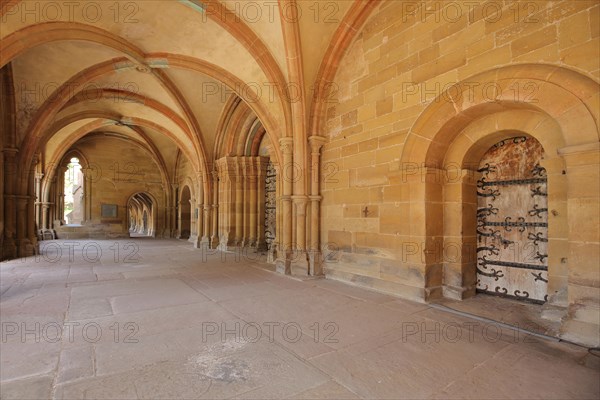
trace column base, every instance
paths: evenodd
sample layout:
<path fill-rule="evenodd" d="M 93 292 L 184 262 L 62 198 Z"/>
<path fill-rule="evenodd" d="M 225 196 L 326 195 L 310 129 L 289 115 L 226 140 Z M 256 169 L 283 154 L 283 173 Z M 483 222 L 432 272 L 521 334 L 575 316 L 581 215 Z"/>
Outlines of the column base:
<path fill-rule="evenodd" d="M 211 241 L 209 237 L 204 236 L 204 237 L 201 238 L 198 243 L 199 243 L 199 248 L 210 249 L 211 247 Z"/>
<path fill-rule="evenodd" d="M 274 246 L 267 250 L 267 263 L 270 264 L 276 264 L 277 262 L 277 251 L 275 250 L 275 246 Z"/>
<path fill-rule="evenodd" d="M 38 237 L 34 237 L 29 239 L 33 247 L 34 255 L 39 255 L 39 242 L 37 238 Z"/>
<path fill-rule="evenodd" d="M 445 298 L 457 300 L 464 300 L 472 297 L 476 295 L 476 290 L 474 286 L 458 286 L 444 285 L 442 289 L 443 297 Z"/>
<path fill-rule="evenodd" d="M 259 252 L 268 252 L 269 250 L 267 245 L 265 241 L 260 241 L 256 240 L 254 244 L 254 245 Z M 275 245 L 271 246 L 274 247 L 274 246 Z"/>
<path fill-rule="evenodd" d="M 291 263 L 291 270 L 293 275 L 302 276 L 309 276 L 310 266 L 307 252 L 301 251 L 297 251 L 294 253 L 294 257 Z"/>
<path fill-rule="evenodd" d="M 238 248 L 239 248 L 237 240 L 234 238 L 230 238 L 227 236 L 223 236 L 219 238 L 219 242 L 218 243 L 217 248 L 222 251 L 234 251 Z"/>
<path fill-rule="evenodd" d="M 18 248 L 18 257 L 22 258 L 31 256 L 35 255 L 35 248 L 33 244 L 31 243 L 29 239 L 23 239 L 19 241 L 17 246 Z"/>
<path fill-rule="evenodd" d="M 210 238 L 210 243 L 209 245 L 210 249 L 217 249 L 219 245 L 219 238 L 218 236 L 214 236 Z"/>
<path fill-rule="evenodd" d="M 309 262 L 309 275 L 314 276 L 322 276 L 324 273 L 323 268 L 323 264 L 322 255 L 320 251 L 315 251 L 313 250 L 308 252 Z"/>
<path fill-rule="evenodd" d="M 203 244 L 203 238 L 199 236 L 195 236 L 193 239 L 193 244 L 194 248 L 201 248 Z"/>
<path fill-rule="evenodd" d="M 17 256 L 18 250 L 15 242 L 11 239 L 4 239 L 4 244 L 3 242 L 2 249 L 1 260 L 8 260 L 17 258 Z"/>
<path fill-rule="evenodd" d="M 291 275 L 292 270 L 291 267 L 291 260 L 287 257 L 283 258 L 280 258 L 275 261 L 276 268 L 276 272 L 282 274 L 287 275 Z"/>

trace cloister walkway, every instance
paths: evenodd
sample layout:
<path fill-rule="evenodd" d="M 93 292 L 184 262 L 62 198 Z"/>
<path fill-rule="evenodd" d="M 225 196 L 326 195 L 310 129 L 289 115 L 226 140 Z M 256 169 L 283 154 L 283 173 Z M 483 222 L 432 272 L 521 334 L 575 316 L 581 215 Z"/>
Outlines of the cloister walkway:
<path fill-rule="evenodd" d="M 598 398 L 600 391 L 594 356 L 578 346 L 525 335 L 512 330 L 438 310 L 426 304 L 418 304 L 325 279 L 300 280 L 271 273 L 253 254 L 217 253 L 193 249 L 184 241 L 137 238 L 126 240 L 42 242 L 42 256 L 0 263 L 2 328 L 1 361 L 2 398 L 134 399 L 183 398 L 291 398 L 295 399 L 502 398 Z"/>

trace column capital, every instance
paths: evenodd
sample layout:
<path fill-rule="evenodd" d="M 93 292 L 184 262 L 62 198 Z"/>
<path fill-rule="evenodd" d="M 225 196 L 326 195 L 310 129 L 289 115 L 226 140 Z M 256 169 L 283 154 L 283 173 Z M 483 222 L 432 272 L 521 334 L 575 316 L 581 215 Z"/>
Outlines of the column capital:
<path fill-rule="evenodd" d="M 41 158 L 41 155 L 38 153 L 36 153 L 32 158 L 32 165 L 37 165 Z"/>
<path fill-rule="evenodd" d="M 280 146 L 283 153 L 291 155 L 293 151 L 293 138 L 291 137 L 284 137 L 279 139 Z"/>
<path fill-rule="evenodd" d="M 327 143 L 328 139 L 322 136 L 314 135 L 308 138 L 309 143 L 311 147 L 313 153 L 318 153 L 323 145 Z"/>
<path fill-rule="evenodd" d="M 292 200 L 296 207 L 297 213 L 302 216 L 306 215 L 306 208 L 308 201 L 308 196 L 304 195 L 294 195 L 290 197 L 292 198 Z"/>

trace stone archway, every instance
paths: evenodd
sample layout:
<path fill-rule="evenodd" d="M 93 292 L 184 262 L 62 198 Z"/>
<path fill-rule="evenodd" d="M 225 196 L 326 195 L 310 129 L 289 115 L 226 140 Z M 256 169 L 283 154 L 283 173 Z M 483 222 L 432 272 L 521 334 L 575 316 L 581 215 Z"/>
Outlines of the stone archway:
<path fill-rule="evenodd" d="M 72 157 L 67 165 L 67 169 L 62 177 L 63 181 L 64 193 L 63 212 L 65 223 L 68 225 L 80 225 L 84 220 L 84 212 L 85 208 L 84 199 L 83 178 L 82 165 L 77 157 Z"/>
<path fill-rule="evenodd" d="M 526 137 L 539 142 L 545 153 L 544 157 L 540 162 L 540 167 L 545 169 L 548 188 L 547 207 L 542 207 L 553 211 L 547 215 L 548 223 L 546 262 L 548 270 L 544 277 L 548 282 L 548 292 L 551 302 L 565 302 L 568 286 L 566 266 L 564 262 L 568 257 L 568 248 L 564 245 L 568 240 L 568 233 L 564 228 L 568 223 L 568 209 L 565 188 L 567 183 L 566 166 L 565 161 L 557 154 L 561 144 L 561 130 L 559 125 L 546 114 L 527 110 L 511 110 L 493 114 L 478 120 L 461 131 L 457 138 L 449 147 L 443 163 L 440 186 L 441 201 L 440 218 L 442 222 L 441 230 L 444 252 L 441 256 L 443 268 L 443 297 L 462 299 L 475 295 L 477 283 L 477 250 L 479 243 L 477 218 L 478 210 L 486 208 L 478 204 L 478 193 L 494 193 L 488 189 L 477 188 L 478 183 L 485 179 L 485 162 L 482 168 L 481 163 L 489 149 L 501 142 L 516 137 Z M 488 233 L 493 230 L 479 228 L 480 232 Z M 516 222 L 519 216 L 513 216 L 511 221 Z M 447 249 L 459 249 L 453 253 Z M 495 222 L 504 222 L 505 215 L 502 219 Z"/>
<path fill-rule="evenodd" d="M 128 229 L 129 229 L 130 236 L 144 236 L 155 237 L 158 223 L 157 218 L 157 203 L 153 196 L 146 192 L 139 192 L 132 195 L 127 202 L 127 208 L 129 225 Z"/>
<path fill-rule="evenodd" d="M 91 219 L 91 208 L 90 163 L 81 151 L 75 149 L 71 149 L 64 154 L 60 161 L 52 171 L 50 171 L 50 177 L 55 176 L 55 179 L 50 179 L 48 182 L 54 185 L 53 193 L 46 192 L 42 201 L 47 203 L 52 206 L 40 215 L 42 220 L 40 224 L 41 229 L 56 228 L 63 224 L 72 224 L 79 225 Z M 67 180 L 73 181 L 73 186 L 68 189 L 72 191 L 69 196 L 72 200 L 73 204 L 78 210 L 68 218 L 66 205 L 67 189 Z M 69 167 L 77 164 L 78 168 L 71 168 Z"/>

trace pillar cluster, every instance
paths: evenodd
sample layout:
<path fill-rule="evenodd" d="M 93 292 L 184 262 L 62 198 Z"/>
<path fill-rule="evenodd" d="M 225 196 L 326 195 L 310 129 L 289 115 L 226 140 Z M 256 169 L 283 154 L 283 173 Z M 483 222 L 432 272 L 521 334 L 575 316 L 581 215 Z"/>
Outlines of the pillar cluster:
<path fill-rule="evenodd" d="M 241 247 L 265 249 L 264 209 L 265 189 L 265 178 L 268 161 L 267 157 L 223 157 L 216 162 L 216 172 L 215 193 L 217 197 L 214 206 L 214 210 L 218 210 L 218 247 L 224 250 Z"/>

